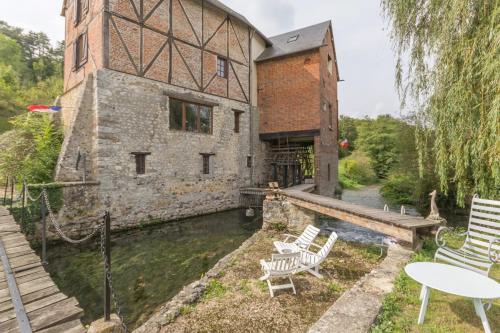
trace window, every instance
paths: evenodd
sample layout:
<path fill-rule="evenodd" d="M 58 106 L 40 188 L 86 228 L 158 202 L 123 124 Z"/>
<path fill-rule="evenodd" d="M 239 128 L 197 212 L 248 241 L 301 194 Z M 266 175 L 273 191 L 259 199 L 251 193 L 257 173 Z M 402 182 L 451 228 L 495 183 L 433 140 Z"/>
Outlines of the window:
<path fill-rule="evenodd" d="M 328 181 L 331 181 L 331 166 L 332 165 L 328 164 Z"/>
<path fill-rule="evenodd" d="M 76 39 L 73 45 L 73 70 L 76 71 L 86 63 L 88 58 L 88 42 L 87 33 L 83 33 Z"/>
<path fill-rule="evenodd" d="M 252 167 L 252 156 L 247 156 L 247 167 L 250 168 Z"/>
<path fill-rule="evenodd" d="M 227 78 L 227 59 L 219 56 L 217 58 L 217 74 L 218 76 L 223 78 Z"/>
<path fill-rule="evenodd" d="M 329 104 L 329 129 L 332 130 L 333 130 L 333 123 L 334 119 L 333 114 L 332 104 Z"/>
<path fill-rule="evenodd" d="M 215 154 L 204 153 L 200 153 L 201 156 L 202 154 L 202 173 L 206 175 L 209 175 L 210 173 L 210 156 L 214 155 Z"/>
<path fill-rule="evenodd" d="M 91 0 L 75 0 L 74 3 L 74 14 L 73 21 L 75 26 L 79 24 L 88 12 L 89 8 L 89 1 Z"/>
<path fill-rule="evenodd" d="M 240 117 L 243 112 L 244 111 L 234 110 L 233 109 L 234 115 L 234 131 L 235 133 L 239 133 L 240 131 Z"/>
<path fill-rule="evenodd" d="M 149 152 L 132 152 L 134 153 L 130 153 L 135 156 L 136 172 L 137 175 L 145 174 L 146 170 L 146 156 L 150 154 Z"/>
<path fill-rule="evenodd" d="M 328 70 L 330 75 L 333 74 L 333 61 L 331 56 L 329 54 L 328 57 L 328 65 L 327 63 Z"/>
<path fill-rule="evenodd" d="M 297 40 L 299 37 L 299 35 L 294 35 L 296 36 L 292 36 L 288 38 L 287 43 L 289 43 L 297 41 Z"/>
<path fill-rule="evenodd" d="M 170 122 L 170 129 L 201 133 L 212 134 L 212 107 L 182 101 L 170 98 L 169 106 L 170 114 L 169 118 Z"/>

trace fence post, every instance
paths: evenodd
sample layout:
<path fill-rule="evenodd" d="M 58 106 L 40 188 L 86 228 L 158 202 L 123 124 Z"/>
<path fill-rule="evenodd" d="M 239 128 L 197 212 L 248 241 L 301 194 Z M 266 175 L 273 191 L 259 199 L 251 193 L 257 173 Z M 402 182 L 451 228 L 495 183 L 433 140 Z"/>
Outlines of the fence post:
<path fill-rule="evenodd" d="M 3 205 L 7 204 L 6 203 L 7 194 L 9 182 L 9 178 L 11 177 L 7 176 L 6 175 L 6 180 L 4 192 Z"/>
<path fill-rule="evenodd" d="M 13 203 L 14 194 L 15 178 L 13 177 L 11 177 L 11 192 L 10 209 L 12 209 Z"/>
<path fill-rule="evenodd" d="M 41 198 L 41 208 L 42 228 L 42 265 L 45 265 L 44 266 L 48 264 L 46 253 L 46 221 L 47 209 L 44 194 L 43 196 L 43 192 L 40 198 Z M 41 191 L 44 191 L 43 187 Z"/>
<path fill-rule="evenodd" d="M 22 227 L 24 223 L 25 209 L 25 201 L 26 185 L 24 180 L 23 178 L 22 187 L 22 201 L 21 218 L 21 225 Z"/>
<path fill-rule="evenodd" d="M 105 226 L 104 230 L 105 244 L 105 254 L 107 262 L 107 268 L 106 266 L 106 262 L 104 263 L 105 267 L 104 268 L 105 278 L 104 282 L 105 286 L 104 309 L 104 317 L 105 321 L 110 321 L 111 307 L 111 295 L 110 282 L 108 276 L 107 270 L 111 271 L 111 246 L 110 242 L 111 234 L 111 220 L 109 211 L 107 211 L 105 215 Z"/>

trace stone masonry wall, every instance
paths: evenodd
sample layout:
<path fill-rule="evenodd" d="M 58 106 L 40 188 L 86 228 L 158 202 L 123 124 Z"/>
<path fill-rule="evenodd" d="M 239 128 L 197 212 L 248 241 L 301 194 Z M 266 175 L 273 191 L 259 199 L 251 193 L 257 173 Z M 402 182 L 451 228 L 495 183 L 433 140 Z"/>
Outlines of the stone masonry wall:
<path fill-rule="evenodd" d="M 109 70 L 98 70 L 96 80 L 97 117 L 96 136 L 97 159 L 95 171 L 100 182 L 99 191 L 100 204 L 110 209 L 115 220 L 115 227 L 130 227 L 154 218 L 171 219 L 203 214 L 238 207 L 239 187 L 249 186 L 250 170 L 247 166 L 249 139 L 249 106 L 243 103 L 193 92 L 177 87 Z M 181 95 L 186 94 L 218 104 L 213 107 L 213 135 L 169 130 L 169 94 Z M 146 159 L 146 175 L 136 175 L 133 152 L 150 152 Z M 210 153 L 210 175 L 202 175 L 202 157 L 199 153 Z M 234 109 L 246 111 L 240 116 L 240 133 L 234 133 Z"/>

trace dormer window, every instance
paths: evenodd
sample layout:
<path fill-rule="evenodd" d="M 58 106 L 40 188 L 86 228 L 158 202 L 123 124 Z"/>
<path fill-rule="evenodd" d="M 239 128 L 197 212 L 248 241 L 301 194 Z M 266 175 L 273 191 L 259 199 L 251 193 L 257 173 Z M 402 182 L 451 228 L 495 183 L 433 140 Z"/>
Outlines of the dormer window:
<path fill-rule="evenodd" d="M 294 35 L 296 36 L 292 36 L 288 38 L 287 43 L 289 43 L 297 41 L 299 37 L 299 35 Z"/>

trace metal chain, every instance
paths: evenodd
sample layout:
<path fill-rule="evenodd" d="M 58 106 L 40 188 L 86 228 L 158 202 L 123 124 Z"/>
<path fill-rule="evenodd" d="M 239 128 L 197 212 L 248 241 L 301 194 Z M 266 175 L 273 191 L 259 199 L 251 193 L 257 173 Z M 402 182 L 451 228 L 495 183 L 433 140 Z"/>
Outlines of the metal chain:
<path fill-rule="evenodd" d="M 38 201 L 41 197 L 43 193 L 43 191 L 41 192 L 40 193 L 37 198 L 33 198 L 30 193 L 28 189 L 27 185 L 25 185 L 25 189 L 26 197 L 27 198 L 31 201 L 33 202 Z"/>
<path fill-rule="evenodd" d="M 117 297 L 115 289 L 113 285 L 112 276 L 108 258 L 105 251 L 105 230 L 104 232 L 105 225 L 103 221 L 100 228 L 101 234 L 100 244 L 101 254 L 103 258 L 104 262 L 105 269 L 105 273 L 109 286 L 111 292 L 111 296 L 113 301 L 116 312 L 121 321 L 121 325 L 126 333 L 128 333 L 128 329 L 124 321 L 124 318 L 122 314 L 120 303 Z M 106 219 L 106 214 L 103 218 Z"/>
<path fill-rule="evenodd" d="M 98 233 L 98 231 L 102 228 L 104 224 L 101 221 L 101 224 L 96 227 L 91 233 L 83 238 L 78 240 L 72 239 L 65 235 L 53 214 L 48 197 L 45 187 L 42 191 L 43 196 L 43 200 L 45 200 L 45 204 L 47 209 L 49 218 L 61 238 L 70 243 L 75 244 L 79 244 L 84 242 L 88 240 Z"/>

